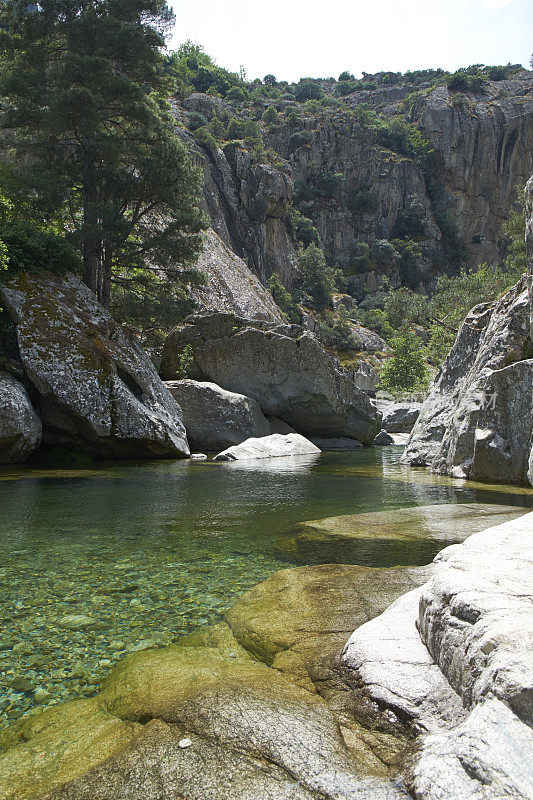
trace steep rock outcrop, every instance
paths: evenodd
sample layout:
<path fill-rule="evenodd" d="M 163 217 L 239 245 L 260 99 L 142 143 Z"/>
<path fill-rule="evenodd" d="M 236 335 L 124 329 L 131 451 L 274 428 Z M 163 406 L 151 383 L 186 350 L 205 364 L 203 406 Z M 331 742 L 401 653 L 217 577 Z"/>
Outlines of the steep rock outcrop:
<path fill-rule="evenodd" d="M 431 466 L 434 471 L 465 477 L 469 475 L 500 482 L 526 482 L 528 447 L 532 433 L 532 399 L 530 390 L 532 362 L 527 358 L 531 351 L 530 324 L 531 308 L 525 278 L 500 299 L 477 306 L 468 314 L 459 332 L 455 343 L 437 376 L 430 395 L 423 405 L 402 460 L 413 465 Z"/>
<path fill-rule="evenodd" d="M 348 436 L 370 445 L 380 429 L 381 416 L 369 399 L 340 369 L 312 334 L 295 325 L 276 325 L 247 321 L 230 314 L 191 315 L 183 325 L 171 332 L 165 341 L 160 374 L 171 379 L 176 373 L 181 353 L 187 345 L 191 347 L 194 359 L 190 374 L 195 379 L 212 381 L 226 389 L 254 398 L 266 415 L 279 416 L 302 434 L 324 436 Z"/>
<path fill-rule="evenodd" d="M 0 370 L 0 464 L 21 462 L 27 459 L 38 447 L 41 441 L 42 429 L 41 422 L 32 405 L 25 387 L 8 373 Z"/>
<path fill-rule="evenodd" d="M 505 81 L 488 83 L 483 92 L 459 96 L 443 87 L 436 88 L 420 103 L 415 113 L 415 119 L 436 149 L 441 163 L 443 187 L 446 194 L 446 209 L 456 221 L 460 235 L 472 250 L 476 263 L 496 262 L 501 258 L 503 241 L 501 225 L 508 215 L 516 194 L 516 186 L 523 186 L 533 170 L 533 104 L 532 83 L 533 73 L 525 71 Z"/>
<path fill-rule="evenodd" d="M 229 312 L 250 319 L 261 319 L 273 322 L 283 322 L 283 318 L 269 291 L 264 287 L 256 276 L 248 267 L 211 228 L 203 235 L 203 248 L 198 260 L 197 269 L 205 275 L 206 283 L 193 291 L 201 310 Z"/>
<path fill-rule="evenodd" d="M 248 266 L 264 284 L 274 271 L 279 274 L 286 286 L 290 286 L 298 270 L 296 251 L 284 222 L 294 187 L 289 166 L 283 171 L 270 164 L 258 163 L 240 143 L 229 142 L 223 147 L 199 146 L 187 129 L 179 128 L 178 133 L 185 141 L 194 159 L 204 174 L 204 205 L 216 233 Z M 228 120 L 232 113 L 231 105 L 206 95 L 194 94 L 184 102 L 185 111 L 199 111 L 209 120 L 216 114 L 220 118 Z M 183 125 L 186 118 L 183 106 L 173 101 L 172 108 L 177 121 Z"/>
<path fill-rule="evenodd" d="M 38 412 L 43 422 L 43 441 L 55 443 L 72 443 L 83 446 L 90 452 L 103 457 L 155 457 L 188 455 L 189 451 L 180 408 L 160 380 L 149 358 L 130 334 L 113 320 L 107 311 L 99 305 L 88 288 L 72 275 L 61 277 L 44 272 L 37 275 L 19 274 L 0 287 L 0 298 L 15 324 L 20 358 L 27 376 L 40 396 Z"/>
<path fill-rule="evenodd" d="M 251 437 L 266 437 L 270 432 L 270 427 L 257 402 L 243 395 L 225 390 L 213 383 L 186 379 L 166 382 L 166 386 L 182 410 L 184 423 L 189 443 L 192 448 L 202 450 L 214 451 L 240 444 Z"/>

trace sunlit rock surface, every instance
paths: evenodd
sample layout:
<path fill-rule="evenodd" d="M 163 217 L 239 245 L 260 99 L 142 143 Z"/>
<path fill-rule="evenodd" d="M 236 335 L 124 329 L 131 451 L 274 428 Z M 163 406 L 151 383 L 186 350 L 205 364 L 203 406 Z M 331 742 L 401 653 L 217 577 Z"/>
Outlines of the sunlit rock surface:
<path fill-rule="evenodd" d="M 19 274 L 0 287 L 0 296 L 15 325 L 21 362 L 29 379 L 40 396 L 38 412 L 43 422 L 44 442 L 71 443 L 82 446 L 95 455 L 107 457 L 141 457 L 186 456 L 189 452 L 180 408 L 160 380 L 149 358 L 129 332 L 113 320 L 108 311 L 98 304 L 90 290 L 72 274 L 62 277 L 43 272 L 37 275 Z"/>

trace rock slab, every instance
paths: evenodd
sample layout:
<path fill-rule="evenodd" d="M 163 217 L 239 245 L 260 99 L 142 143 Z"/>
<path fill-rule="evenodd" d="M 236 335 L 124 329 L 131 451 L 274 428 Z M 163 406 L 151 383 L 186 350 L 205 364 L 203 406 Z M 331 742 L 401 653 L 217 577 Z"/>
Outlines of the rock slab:
<path fill-rule="evenodd" d="M 38 447 L 41 441 L 42 431 L 41 422 L 32 405 L 25 387 L 8 373 L 0 371 L 0 464 L 13 463 L 25 461 Z"/>
<path fill-rule="evenodd" d="M 257 402 L 240 394 L 225 390 L 213 383 L 185 379 L 165 382 L 166 386 L 181 408 L 188 439 L 190 446 L 195 449 L 213 451 L 240 444 L 249 438 L 267 436 L 270 431 L 269 423 L 262 413 Z"/>
<path fill-rule="evenodd" d="M 379 431 L 381 415 L 362 391 L 358 389 L 333 358 L 328 355 L 314 335 L 297 325 L 278 325 L 245 320 L 234 315 L 221 313 L 205 315 L 193 315 L 166 337 L 160 371 L 164 378 L 172 379 L 178 369 L 182 352 L 188 346 L 192 349 L 194 360 L 191 371 L 191 378 L 212 381 L 230 391 L 237 392 L 256 400 L 265 415 L 280 417 L 302 434 L 327 437 L 346 436 L 369 445 Z"/>
<path fill-rule="evenodd" d="M 258 438 L 249 438 L 241 444 L 230 447 L 215 456 L 214 461 L 234 461 L 309 455 L 316 455 L 320 453 L 320 449 L 306 438 L 296 433 L 290 433 L 285 435 L 279 434 L 272 434 Z"/>
<path fill-rule="evenodd" d="M 15 325 L 21 361 L 28 377 L 40 396 L 40 413 L 44 429 L 43 439 L 48 442 L 80 444 L 93 454 L 102 457 L 175 457 L 189 455 L 189 450 L 180 408 L 161 381 L 148 357 L 131 334 L 115 322 L 106 310 L 100 306 L 88 288 L 72 275 L 62 277 L 45 272 L 36 275 L 20 274 L 0 287 L 0 296 Z"/>

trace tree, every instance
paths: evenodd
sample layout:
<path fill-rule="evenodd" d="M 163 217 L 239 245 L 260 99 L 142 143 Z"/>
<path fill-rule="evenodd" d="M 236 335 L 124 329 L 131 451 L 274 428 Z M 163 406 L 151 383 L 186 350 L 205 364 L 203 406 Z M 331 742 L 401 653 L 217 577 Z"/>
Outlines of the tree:
<path fill-rule="evenodd" d="M 335 289 L 335 275 L 334 270 L 327 266 L 324 253 L 316 244 L 311 243 L 307 248 L 299 251 L 299 265 L 304 279 L 303 288 L 312 299 L 313 307 L 319 312 L 323 312 L 327 307 L 331 306 L 332 300 L 332 294 Z"/>
<path fill-rule="evenodd" d="M 395 392 L 402 391 L 410 391 L 427 386 L 428 380 L 428 372 L 424 357 L 424 352 L 420 340 L 412 330 L 405 330 L 397 336 L 393 338 L 390 343 L 393 353 L 382 368 L 381 375 L 381 386 L 385 389 Z"/>
<path fill-rule="evenodd" d="M 274 272 L 270 278 L 267 287 L 276 303 L 290 323 L 300 324 L 300 315 L 297 304 L 291 294 L 282 283 L 278 273 Z"/>
<path fill-rule="evenodd" d="M 25 0 L 7 0 L 1 10 L 3 71 L 0 81 L 5 110 L 3 122 L 8 144 L 13 148 L 12 173 L 20 192 L 34 196 L 44 219 L 61 214 L 64 228 L 82 253 L 85 281 L 103 303 L 109 304 L 112 270 L 144 265 L 166 268 L 178 263 L 192 264 L 199 249 L 203 219 L 199 208 L 200 176 L 193 167 L 182 144 L 172 132 L 170 115 L 162 98 L 169 87 L 163 68 L 163 46 L 173 15 L 164 0 L 46 0 L 30 7 Z"/>

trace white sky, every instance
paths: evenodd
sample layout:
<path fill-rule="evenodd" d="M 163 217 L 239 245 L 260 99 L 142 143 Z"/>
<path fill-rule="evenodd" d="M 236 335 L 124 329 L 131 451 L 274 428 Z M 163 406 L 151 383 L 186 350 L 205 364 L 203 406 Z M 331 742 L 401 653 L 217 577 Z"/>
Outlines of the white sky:
<path fill-rule="evenodd" d="M 363 70 L 370 73 L 385 70 L 402 71 L 432 67 L 452 70 L 475 63 L 493 64 L 520 63 L 527 67 L 533 47 L 533 0 L 320 0 L 267 0 L 261 3 L 251 0 L 205 0 L 197 3 L 186 0 L 170 0 L 176 15 L 176 29 L 171 45 L 175 47 L 189 38 L 202 45 L 219 65 L 237 71 L 242 63 L 250 80 L 272 72 L 280 80 L 294 81 L 302 77 L 336 77 L 346 68 L 358 76 Z"/>

